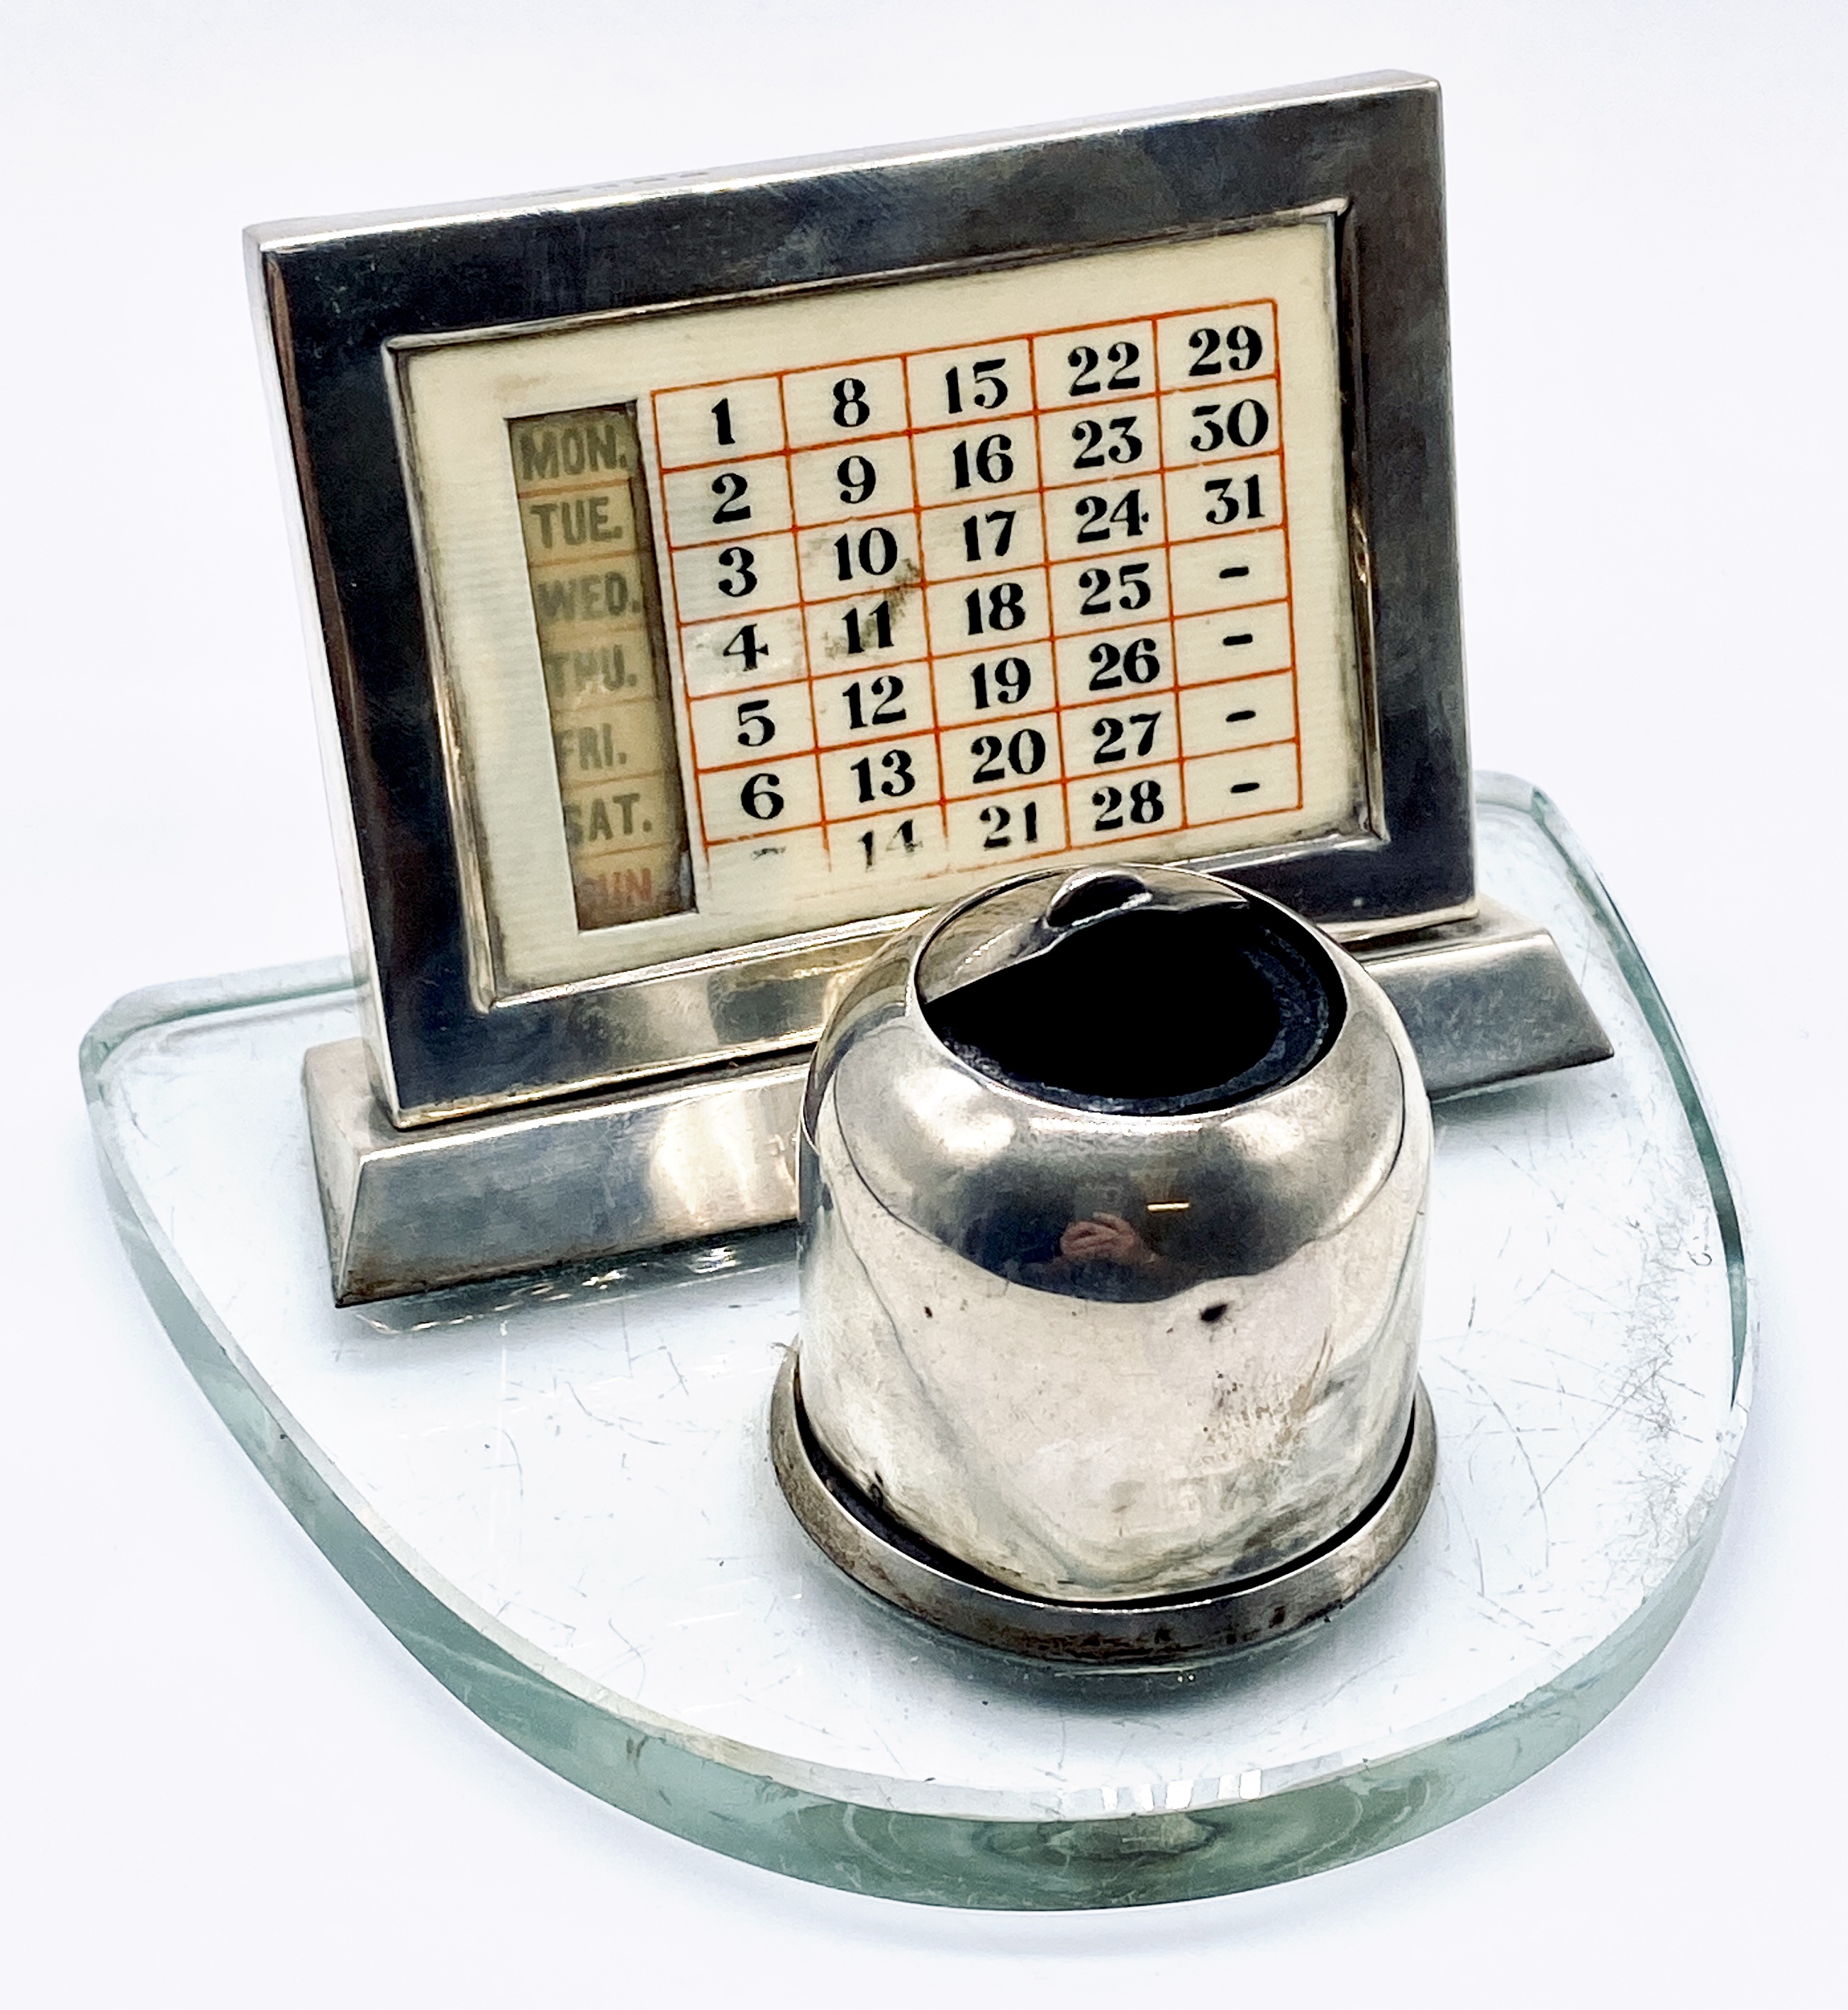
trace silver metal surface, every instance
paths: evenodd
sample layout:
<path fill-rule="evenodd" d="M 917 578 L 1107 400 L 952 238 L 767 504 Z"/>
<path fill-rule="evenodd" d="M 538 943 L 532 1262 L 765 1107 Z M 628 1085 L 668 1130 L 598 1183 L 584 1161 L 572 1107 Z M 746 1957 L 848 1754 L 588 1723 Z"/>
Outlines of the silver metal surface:
<path fill-rule="evenodd" d="M 647 1248 L 791 1218 L 796 1208 L 795 1139 L 806 1061 L 748 1064 L 670 1085 L 407 1133 L 390 1126 L 372 1090 L 364 1042 L 353 1039 L 309 1049 L 303 1076 L 337 1304 L 349 1305 L 582 1259 Z"/>
<path fill-rule="evenodd" d="M 1355 1522 L 1317 1551 L 1275 1572 L 1176 1599 L 1101 1604 L 1038 1599 L 983 1580 L 916 1539 L 852 1488 L 818 1444 L 802 1411 L 796 1359 L 789 1355 L 779 1373 L 772 1399 L 770 1447 L 779 1483 L 805 1529 L 826 1556 L 859 1584 L 888 1603 L 961 1637 L 1033 1659 L 1133 1667 L 1211 1658 L 1281 1637 L 1348 1603 L 1387 1567 L 1409 1538 L 1428 1502 L 1435 1474 L 1437 1436 L 1430 1402 L 1420 1383 L 1400 1458 L 1380 1496 Z"/>
<path fill-rule="evenodd" d="M 1043 1600 L 1112 1603 L 1192 1594 L 1289 1568 L 1361 1520 L 1385 1491 L 1406 1443 L 1416 1370 L 1432 1128 L 1413 1053 L 1390 1003 L 1358 965 L 1288 910 L 1218 880 L 1171 868 L 1032 874 L 973 897 L 908 930 L 871 965 L 823 1032 L 805 1094 L 801 1155 L 801 1394 L 814 1438 L 854 1489 L 902 1526 L 988 1581 Z"/>
<path fill-rule="evenodd" d="M 794 1143 L 808 1049 L 726 1071 L 404 1131 L 392 1126 L 371 1086 L 366 1044 L 354 1039 L 311 1051 L 304 1072 L 337 1302 L 354 1304 L 597 1255 L 625 1254 L 681 1238 L 770 1225 L 795 1216 Z M 1399 1010 L 1432 1099 L 1606 1058 L 1609 1044 L 1549 933 L 1505 907 L 1485 899 L 1475 920 L 1349 948 Z M 691 1220 L 684 1170 L 657 1173 L 649 1139 L 659 1134 L 661 1112 L 687 1088 L 697 1097 L 713 1169 L 705 1195 L 710 1220 Z M 862 951 L 831 983 L 851 979 L 872 951 Z"/>
<path fill-rule="evenodd" d="M 301 500 L 300 556 L 327 652 L 323 719 L 336 830 L 348 839 L 347 906 L 375 1065 L 393 1119 L 416 1124 L 812 1042 L 845 971 L 898 917 L 484 1005 L 471 990 L 470 838 L 442 715 L 389 380 L 393 346 L 981 266 L 1213 233 L 1317 208 L 1335 217 L 1343 395 L 1350 419 L 1345 478 L 1364 708 L 1377 757 L 1374 837 L 1235 861 L 1239 876 L 1344 934 L 1467 916 L 1476 897 L 1453 509 L 1451 400 L 1438 94 L 1430 80 L 1395 73 L 1066 127 L 421 213 L 261 227 L 249 235 L 253 285 L 275 351 L 276 398 Z"/>
<path fill-rule="evenodd" d="M 1416 1052 L 1428 1094 L 1435 1099 L 1520 1078 L 1608 1059 L 1612 1044 L 1548 931 L 1499 903 L 1484 899 L 1475 918 L 1354 947 L 1352 951 L 1392 1002 Z"/>

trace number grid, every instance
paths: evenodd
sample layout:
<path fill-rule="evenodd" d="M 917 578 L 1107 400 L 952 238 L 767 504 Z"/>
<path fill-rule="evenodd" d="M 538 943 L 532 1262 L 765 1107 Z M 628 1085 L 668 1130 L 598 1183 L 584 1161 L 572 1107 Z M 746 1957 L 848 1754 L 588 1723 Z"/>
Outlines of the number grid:
<path fill-rule="evenodd" d="M 1295 811 L 1303 794 L 1277 302 L 1257 300 L 734 376 L 656 391 L 649 403 L 665 506 L 665 585 L 680 640 L 699 826 L 709 860 L 812 843 L 825 871 L 895 868 L 904 877 L 1099 850 Z M 1071 386 L 1062 397 L 1047 366 L 1062 356 Z M 1250 649 L 1232 670 L 1219 649 Z"/>

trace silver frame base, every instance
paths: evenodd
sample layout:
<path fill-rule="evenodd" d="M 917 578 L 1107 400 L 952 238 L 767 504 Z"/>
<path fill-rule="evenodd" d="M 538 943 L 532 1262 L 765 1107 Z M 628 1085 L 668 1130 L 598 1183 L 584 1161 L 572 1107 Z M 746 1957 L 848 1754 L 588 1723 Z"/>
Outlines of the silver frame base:
<path fill-rule="evenodd" d="M 976 1644 L 1036 1660 L 1137 1667 L 1217 1658 L 1281 1637 L 1349 1603 L 1385 1569 L 1412 1534 L 1429 1500 L 1435 1473 L 1436 1433 L 1429 1400 L 1420 1381 L 1404 1451 L 1388 1486 L 1359 1519 L 1307 1556 L 1279 1571 L 1175 1598 L 1107 1603 L 1044 1600 L 1000 1586 L 910 1534 L 871 1503 L 833 1465 L 812 1436 L 801 1404 L 798 1355 L 793 1349 L 784 1360 L 773 1393 L 770 1426 L 773 1463 L 784 1497 L 808 1535 L 832 1561 L 864 1589 L 901 1610 Z"/>
<path fill-rule="evenodd" d="M 303 1074 L 336 1304 L 348 1305 L 773 1225 L 796 1215 L 795 1141 L 808 1050 L 652 1080 L 619 1090 L 412 1128 L 394 1128 L 376 1091 L 364 1043 L 357 1039 L 309 1049 Z M 1546 929 L 1486 898 L 1475 918 L 1347 946 L 1386 991 L 1405 1023 L 1433 1099 L 1609 1057 L 1610 1043 Z"/>

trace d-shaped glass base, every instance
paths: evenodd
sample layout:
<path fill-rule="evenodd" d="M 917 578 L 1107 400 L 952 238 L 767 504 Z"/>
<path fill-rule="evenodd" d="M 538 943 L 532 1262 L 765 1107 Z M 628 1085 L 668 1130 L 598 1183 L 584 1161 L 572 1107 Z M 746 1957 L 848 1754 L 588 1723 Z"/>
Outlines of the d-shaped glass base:
<path fill-rule="evenodd" d="M 1261 1885 L 1345 1862 L 1438 1827 L 1502 1792 L 1569 1747 L 1637 1682 L 1687 1607 L 1715 1543 L 1750 1394 L 1750 1317 L 1736 1216 L 1709 1126 L 1669 1021 L 1623 926 L 1551 807 L 1521 784 L 1490 780 L 1479 802 L 1484 890 L 1550 926 L 1615 1047 L 1613 1060 L 1439 1106 L 1422 1364 L 1441 1445 L 1431 1504 L 1398 1557 L 1351 1607 L 1227 1662 L 1152 1673 L 1044 1666 L 966 1643 L 865 1596 L 812 1547 L 777 1491 L 767 1429 L 771 1387 L 797 1326 L 789 1230 L 343 1311 L 332 1306 L 299 1078 L 304 1049 L 354 1032 L 354 1000 L 337 966 L 200 983 L 123 1000 L 85 1042 L 84 1070 L 101 1159 L 130 1254 L 181 1354 L 240 1441 L 323 1550 L 403 1642 L 489 1724 L 560 1773 L 645 1820 L 738 1857 L 822 1883 L 941 1905 L 1045 1909 L 1157 1902 Z"/>

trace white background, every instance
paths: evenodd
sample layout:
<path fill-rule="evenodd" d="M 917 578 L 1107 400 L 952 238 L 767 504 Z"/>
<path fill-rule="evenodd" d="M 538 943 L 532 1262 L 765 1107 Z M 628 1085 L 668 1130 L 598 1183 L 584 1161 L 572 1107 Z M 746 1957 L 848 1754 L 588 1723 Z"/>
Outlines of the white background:
<path fill-rule="evenodd" d="M 295 6 L 9 3 L 0 19 L 0 145 L 6 156 L 0 420 L 9 1082 L 3 1450 L 4 1986 L 23 2005 L 999 2004 L 1272 1999 L 1309 2005 L 1806 2003 L 1836 1996 L 1844 1742 L 1843 1526 L 1842 829 L 1843 12 L 1821 5 L 1191 4 L 1175 0 L 862 0 L 857 4 L 309 0 Z M 1446 83 L 1462 527 L 1477 760 L 1537 779 L 1572 817 L 1650 954 L 1716 1107 L 1752 1218 L 1765 1340 L 1758 1403 L 1725 1542 L 1691 1616 L 1641 1687 L 1582 1746 L 1502 1801 L 1427 1840 L 1290 1887 L 1139 1913 L 1035 1918 L 936 1912 L 806 1887 L 704 1853 L 601 1806 L 499 1742 L 395 1646 L 271 1497 L 187 1378 L 128 1275 L 91 1168 L 74 1053 L 84 1025 L 131 987 L 337 951 L 343 943 L 280 500 L 243 292 L 237 231 L 251 219 L 445 201 L 1107 112 L 1385 66 L 1426 69 Z"/>

